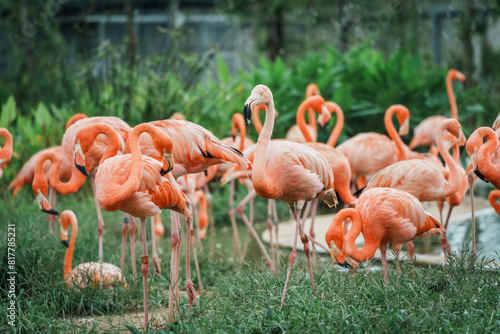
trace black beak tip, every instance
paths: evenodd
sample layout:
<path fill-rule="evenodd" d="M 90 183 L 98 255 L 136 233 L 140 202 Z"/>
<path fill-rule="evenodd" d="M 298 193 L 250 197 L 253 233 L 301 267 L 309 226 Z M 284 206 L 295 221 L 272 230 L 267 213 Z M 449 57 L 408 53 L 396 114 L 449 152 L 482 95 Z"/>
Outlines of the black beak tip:
<path fill-rule="evenodd" d="M 86 167 L 81 165 L 75 164 L 76 167 L 83 175 L 88 176 L 89 176 L 88 171 L 87 173 Z"/>
<path fill-rule="evenodd" d="M 161 176 L 165 176 L 169 171 L 170 170 L 166 170 L 162 168 L 160 171 Z"/>
<path fill-rule="evenodd" d="M 461 155 L 466 147 L 465 143 L 463 146 L 459 146 L 459 150 L 460 154 Z"/>
<path fill-rule="evenodd" d="M 246 126 L 249 126 L 251 122 L 251 104 L 246 104 L 244 105 L 243 114 L 245 121 Z"/>
<path fill-rule="evenodd" d="M 70 247 L 69 246 L 68 240 L 61 240 L 61 241 L 66 248 Z"/>
<path fill-rule="evenodd" d="M 349 269 L 352 269 L 353 268 L 351 264 L 346 261 L 342 263 L 338 263 L 339 266 Z"/>
<path fill-rule="evenodd" d="M 474 168 L 474 173 L 482 180 L 487 183 L 489 183 L 489 182 L 485 177 L 479 170 L 475 169 Z"/>
<path fill-rule="evenodd" d="M 236 137 L 235 135 L 231 135 L 233 142 L 235 141 Z"/>
<path fill-rule="evenodd" d="M 53 215 L 59 215 L 59 213 L 53 209 L 47 210 L 44 208 L 43 207 L 42 212 Z"/>

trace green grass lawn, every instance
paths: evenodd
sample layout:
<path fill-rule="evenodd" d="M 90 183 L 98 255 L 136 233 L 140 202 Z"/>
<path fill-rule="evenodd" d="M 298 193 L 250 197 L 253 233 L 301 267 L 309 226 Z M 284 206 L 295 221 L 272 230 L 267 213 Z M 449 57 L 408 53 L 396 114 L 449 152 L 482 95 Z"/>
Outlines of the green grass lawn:
<path fill-rule="evenodd" d="M 277 278 L 267 269 L 253 242 L 252 257 L 246 262 L 233 261 L 229 225 L 221 222 L 216 225 L 217 236 L 214 259 L 208 255 L 210 240 L 204 241 L 204 250 L 200 255 L 201 272 L 205 289 L 193 309 L 187 308 L 187 298 L 181 298 L 179 317 L 171 324 L 155 320 L 150 327 L 150 333 L 176 332 L 181 333 L 288 333 L 387 332 L 393 333 L 422 332 L 500 332 L 500 271 L 485 268 L 485 260 L 471 261 L 466 252 L 452 255 L 449 267 L 415 267 L 408 260 L 402 263 L 402 275 L 397 275 L 391 263 L 388 286 L 384 284 L 381 272 L 373 270 L 369 273 L 354 274 L 339 269 L 325 256 L 318 259 L 315 271 L 318 297 L 313 296 L 304 255 L 300 253 L 294 268 L 284 309 L 279 311 L 286 271 L 288 250 L 283 251 L 279 264 L 281 270 Z M 66 288 L 62 273 L 65 248 L 58 240 L 58 235 L 49 234 L 46 216 L 39 211 L 34 198 L 28 190 L 23 190 L 11 206 L 10 194 L 0 193 L 0 220 L 1 234 L 0 249 L 3 259 L 0 271 L 2 315 L 0 319 L 0 333 L 15 332 L 4 315 L 9 303 L 7 296 L 7 224 L 16 224 L 17 317 L 17 333 L 140 333 L 143 327 L 128 320 L 131 313 L 142 312 L 142 275 L 134 280 L 129 269 L 125 272 L 130 288 L 70 290 Z M 95 209 L 87 186 L 82 193 L 58 198 L 57 210 L 73 208 L 79 220 L 79 236 L 76 244 L 73 265 L 97 259 L 97 229 Z M 167 238 L 161 239 L 163 277 L 150 283 L 149 299 L 152 318 L 168 305 L 169 266 L 170 248 L 168 214 L 164 213 Z M 105 228 L 104 261 L 119 265 L 122 214 L 104 212 Z M 226 206 L 217 205 L 217 216 L 225 215 Z M 240 221 L 240 232 L 243 238 L 247 231 Z M 181 269 L 181 290 L 184 286 L 184 269 Z M 141 249 L 138 244 L 136 260 L 140 261 Z M 123 318 L 119 325 L 111 319 Z M 266 224 L 257 226 L 261 231 Z M 414 268 L 415 276 L 410 275 Z"/>

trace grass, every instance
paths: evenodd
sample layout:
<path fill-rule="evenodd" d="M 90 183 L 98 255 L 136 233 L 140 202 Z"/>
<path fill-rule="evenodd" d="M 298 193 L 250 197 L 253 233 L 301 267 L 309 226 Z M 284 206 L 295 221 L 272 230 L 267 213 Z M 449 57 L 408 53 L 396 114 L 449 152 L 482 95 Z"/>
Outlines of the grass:
<path fill-rule="evenodd" d="M 415 266 L 410 260 L 402 263 L 402 275 L 397 275 L 392 264 L 388 285 L 384 284 L 381 273 L 373 270 L 369 273 L 354 275 L 337 267 L 326 257 L 318 259 L 315 274 L 318 297 L 312 294 L 305 258 L 300 254 L 293 271 L 284 309 L 279 312 L 279 308 L 286 272 L 287 256 L 279 260 L 280 272 L 276 278 L 267 270 L 262 259 L 255 255 L 247 262 L 231 261 L 230 229 L 220 223 L 217 227 L 217 241 L 223 247 L 215 249 L 215 256 L 212 260 L 206 251 L 200 254 L 201 271 L 206 289 L 193 309 L 187 308 L 187 298 L 182 298 L 178 320 L 170 324 L 155 320 L 150 327 L 150 333 L 286 333 L 388 332 L 392 333 L 421 332 L 500 332 L 500 277 L 498 269 L 488 269 L 486 260 L 471 261 L 466 250 L 452 255 L 448 268 Z M 130 315 L 142 311 L 142 277 L 134 280 L 128 269 L 126 279 L 130 286 L 129 290 L 119 287 L 112 289 L 66 289 L 62 274 L 62 264 L 65 248 L 54 235 L 48 234 L 46 215 L 40 214 L 31 193 L 25 189 L 11 206 L 9 194 L 0 193 L 1 230 L 6 232 L 8 223 L 16 223 L 17 317 L 17 333 L 141 333 L 142 327 L 136 322 L 132 322 Z M 74 254 L 74 265 L 97 259 L 97 237 L 95 211 L 88 187 L 82 193 L 59 198 L 57 208 L 73 208 L 79 219 L 79 235 Z M 169 239 L 164 237 L 161 241 L 164 278 L 150 283 L 150 312 L 154 315 L 161 313 L 168 304 L 169 264 Z M 119 264 L 121 214 L 103 212 L 106 223 L 104 257 L 105 262 Z M 0 293 L 2 311 L 8 307 L 7 285 L 2 283 Z M 2 315 L 0 319 L 0 333 L 7 333 L 15 331 Z M 6 263 L 6 237 L 1 237 L 0 253 Z M 0 267 L 0 280 L 5 283 L 8 276 L 6 265 Z M 226 209 L 220 204 L 216 212 L 222 216 Z M 181 290 L 184 284 L 184 273 L 181 268 Z M 242 238 L 247 230 L 241 225 Z M 264 211 L 262 202 L 257 211 Z M 410 274 L 415 269 L 415 278 Z"/>

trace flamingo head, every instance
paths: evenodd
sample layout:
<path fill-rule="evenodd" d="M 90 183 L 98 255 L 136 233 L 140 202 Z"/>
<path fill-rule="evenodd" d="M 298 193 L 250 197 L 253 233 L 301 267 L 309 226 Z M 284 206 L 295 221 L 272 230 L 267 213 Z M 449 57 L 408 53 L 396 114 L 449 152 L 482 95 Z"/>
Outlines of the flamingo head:
<path fill-rule="evenodd" d="M 321 107 L 321 113 L 318 117 L 317 121 L 323 131 L 326 131 L 327 128 L 331 119 L 331 114 L 328 108 L 323 104 Z"/>
<path fill-rule="evenodd" d="M 163 165 L 161 170 L 160 173 L 163 176 L 170 172 L 174 167 L 174 164 L 173 157 L 172 153 L 167 151 L 166 149 L 163 149 Z"/>
<path fill-rule="evenodd" d="M 332 250 L 334 251 L 331 251 L 331 255 L 334 263 L 335 263 L 342 267 L 349 269 L 353 268 L 353 266 L 348 262 L 346 260 L 342 254 L 343 253 L 336 250 Z"/>
<path fill-rule="evenodd" d="M 89 177 L 89 174 L 86 168 L 85 163 L 85 156 L 83 152 L 82 145 L 80 139 L 77 139 L 75 145 L 73 156 L 73 159 L 75 167 L 84 175 Z M 86 143 L 89 141 L 83 141 L 83 146 L 84 144 L 86 151 L 88 150 Z"/>
<path fill-rule="evenodd" d="M 73 211 L 69 210 L 64 210 L 59 217 L 59 222 L 61 226 L 60 229 L 60 239 L 63 244 L 67 247 L 69 247 L 68 238 L 68 230 L 71 225 L 75 224 L 77 220 L 75 215 Z"/>
<path fill-rule="evenodd" d="M 496 132 L 500 127 L 500 111 L 494 122 L 492 126 L 492 127 Z"/>
<path fill-rule="evenodd" d="M 251 94 L 247 99 L 244 105 L 243 115 L 247 126 L 251 123 L 252 105 L 259 106 L 264 104 L 268 104 L 273 101 L 273 97 L 272 93 L 268 87 L 264 85 L 260 84 L 253 88 Z"/>
<path fill-rule="evenodd" d="M 462 73 L 459 71 L 454 69 L 450 69 L 448 73 L 448 77 L 449 75 L 452 80 L 458 80 L 462 82 L 463 84 L 466 80 L 466 76 Z"/>
<path fill-rule="evenodd" d="M 36 192 L 36 196 L 37 202 L 39 206 L 41 211 L 45 213 L 54 215 L 58 215 L 59 213 L 52 208 L 49 202 L 40 189 L 39 188 Z"/>

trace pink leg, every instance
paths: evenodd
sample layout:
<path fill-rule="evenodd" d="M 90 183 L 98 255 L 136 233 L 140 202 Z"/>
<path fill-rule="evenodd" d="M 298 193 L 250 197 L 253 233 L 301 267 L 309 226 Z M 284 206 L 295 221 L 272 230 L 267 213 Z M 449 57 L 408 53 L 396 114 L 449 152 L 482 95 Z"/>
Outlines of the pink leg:
<path fill-rule="evenodd" d="M 300 221 L 300 215 L 301 209 L 297 209 L 297 211 L 294 210 L 296 209 L 292 209 L 292 212 L 296 218 L 298 222 L 298 226 L 300 235 L 299 235 L 301 240 L 303 244 L 303 248 L 308 262 L 309 271 L 313 290 L 313 294 L 316 296 L 315 284 L 313 272 L 312 268 L 312 264 L 310 258 L 310 247 L 308 238 L 304 231 L 303 227 Z"/>
<path fill-rule="evenodd" d="M 241 216 L 240 211 L 240 209 L 242 213 L 244 208 L 248 202 L 253 201 L 253 199 L 257 196 L 255 191 L 254 191 L 252 187 L 249 192 L 242 200 L 237 206 L 237 211 L 240 216 Z M 251 235 L 251 231 L 249 228 L 248 230 L 240 260 L 244 260 L 245 259 L 249 244 Z M 250 223 L 253 227 L 253 221 L 249 220 Z"/>
<path fill-rule="evenodd" d="M 207 203 L 207 207 L 209 216 L 210 240 L 209 247 L 209 254 L 210 258 L 214 259 L 214 249 L 215 243 L 214 245 L 215 232 L 214 221 L 212 203 L 212 196 L 209 190 L 209 189 L 208 185 L 204 185 L 204 190 L 206 194 Z"/>
<path fill-rule="evenodd" d="M 141 270 L 143 277 L 143 288 L 144 302 L 145 324 L 146 331 L 147 333 L 148 327 L 148 283 L 149 261 L 147 249 L 146 228 L 145 223 L 146 225 L 145 219 L 141 219 L 142 245 L 143 243 L 143 255 L 141 258 L 142 265 L 141 266 Z"/>
<path fill-rule="evenodd" d="M 95 194 L 95 175 L 90 175 L 91 183 L 93 191 L 94 198 L 96 209 L 98 220 L 98 225 L 99 245 L 99 262 L 103 262 L 103 237 L 104 225 L 101 210 Z"/>
<path fill-rule="evenodd" d="M 282 298 L 281 302 L 280 311 L 283 308 L 287 290 L 288 284 L 290 277 L 292 268 L 296 258 L 297 240 L 299 228 L 299 221 L 296 219 L 296 226 L 295 230 L 293 247 L 292 251 L 289 256 L 289 261 L 286 279 Z M 291 208 L 292 212 L 296 218 L 295 209 Z"/>
<path fill-rule="evenodd" d="M 122 271 L 123 272 L 124 272 L 125 262 L 125 256 L 127 239 L 127 235 L 129 230 L 127 213 L 124 216 L 122 228 L 122 238 L 121 257 L 120 267 Z"/>
<path fill-rule="evenodd" d="M 272 200 L 273 215 L 275 228 L 275 245 L 276 249 L 275 252 L 278 257 L 279 254 L 279 243 L 278 234 L 279 222 L 276 205 L 276 200 Z"/>
<path fill-rule="evenodd" d="M 400 263 L 400 252 L 402 247 L 402 243 L 401 245 L 394 245 L 394 249 L 396 254 L 396 266 L 398 274 L 401 274 Z"/>
<path fill-rule="evenodd" d="M 188 295 L 188 301 L 189 307 L 192 307 L 194 301 L 196 303 L 196 292 L 193 283 L 191 279 L 190 264 L 190 245 L 192 241 L 193 236 L 191 226 L 192 217 L 190 213 L 186 218 L 186 291 Z"/>
<path fill-rule="evenodd" d="M 154 279 L 158 279 L 161 274 L 161 263 L 157 253 L 156 239 L 155 230 L 154 232 L 155 228 L 154 216 L 151 216 L 151 221 L 152 241 L 152 258 L 154 270 Z"/>
<path fill-rule="evenodd" d="M 136 242 L 135 236 L 136 228 L 135 218 L 130 215 L 129 216 L 129 226 L 130 242 L 131 248 L 130 246 L 131 253 L 131 257 L 132 269 L 134 278 L 135 278 L 137 274 L 136 261 L 135 242 Z"/>
<path fill-rule="evenodd" d="M 255 196 L 255 191 L 252 191 L 254 192 L 248 194 L 237 207 L 237 212 L 247 226 L 247 227 L 251 232 L 254 238 L 266 259 L 267 265 L 270 270 L 274 272 L 276 272 L 275 266 L 274 263 L 269 256 L 267 251 L 260 238 L 258 234 L 255 230 L 246 216 L 243 210 L 243 206 L 241 205 L 245 199 L 249 198 L 251 196 Z"/>
<path fill-rule="evenodd" d="M 195 267 L 198 279 L 199 291 L 203 291 L 203 287 L 201 279 L 201 275 L 199 266 L 196 243 L 192 242 L 193 249 L 193 253 L 195 265 Z M 200 240 L 200 245 L 201 247 L 201 240 L 199 237 L 199 233 L 197 232 L 195 233 L 198 238 L 197 240 Z M 189 204 L 191 212 L 193 212 L 193 207 L 192 203 Z M 200 230 L 198 225 L 196 223 L 196 228 L 195 226 L 196 232 Z M 204 250 L 200 247 L 200 252 Z M 198 215 L 198 211 L 196 214 Z"/>
<path fill-rule="evenodd" d="M 49 224 L 49 231 L 52 235 L 53 234 L 57 231 L 57 220 L 56 216 L 51 214 L 47 214 L 47 216 Z M 56 208 L 55 206 L 56 204 L 56 194 L 55 190 L 51 187 L 49 187 L 49 202 L 53 210 L 57 209 Z"/>
<path fill-rule="evenodd" d="M 449 208 L 445 224 L 444 223 L 444 228 L 445 230 L 442 235 L 441 240 L 441 242 L 443 250 L 445 262 L 446 265 L 447 261 L 447 256 L 451 251 L 451 247 L 447 240 L 447 228 L 449 221 L 453 208 L 454 207 L 450 205 Z"/>
<path fill-rule="evenodd" d="M 233 238 L 233 255 L 235 259 L 237 258 L 241 258 L 241 244 L 239 236 L 238 228 L 237 227 L 234 206 L 234 188 L 235 186 L 234 181 L 233 179 L 230 183 L 229 206 L 228 213 L 230 218 L 232 230 Z"/>
<path fill-rule="evenodd" d="M 272 208 L 273 202 L 272 204 L 272 199 L 268 199 L 268 203 L 267 222 L 267 226 L 269 231 L 270 239 L 271 255 L 275 260 L 277 255 L 275 252 L 275 250 L 273 242 L 273 227 L 274 225 L 272 219 Z"/>
<path fill-rule="evenodd" d="M 387 248 L 387 245 L 380 245 L 380 248 L 382 261 L 383 275 L 385 283 L 388 283 L 388 269 L 386 252 Z"/>
<path fill-rule="evenodd" d="M 473 188 L 473 184 L 475 176 L 473 170 L 470 170 L 468 174 L 469 188 L 471 200 L 471 215 L 472 235 L 472 247 L 471 254 L 473 258 L 476 258 L 476 237 L 475 224 L 474 203 L 473 199 L 474 195 Z"/>
<path fill-rule="evenodd" d="M 414 257 L 414 245 L 413 241 L 409 241 L 407 244 L 407 250 L 409 258 L 410 259 L 412 260 Z M 414 276 L 415 276 L 415 272 L 412 268 L 411 275 Z"/>
<path fill-rule="evenodd" d="M 174 320 L 173 307 L 174 309 L 174 298 L 175 300 L 175 304 L 177 309 L 178 303 L 179 294 L 178 290 L 179 272 L 179 259 L 180 253 L 181 233 L 178 218 L 179 214 L 171 210 L 171 243 L 172 247 L 171 262 L 171 282 L 169 288 L 169 303 L 168 310 L 169 320 L 172 321 Z"/>

